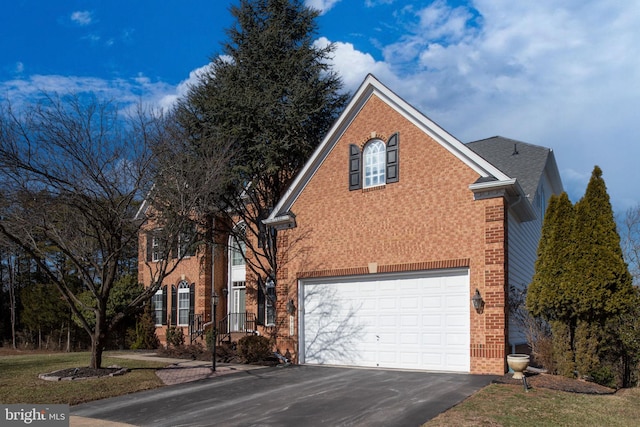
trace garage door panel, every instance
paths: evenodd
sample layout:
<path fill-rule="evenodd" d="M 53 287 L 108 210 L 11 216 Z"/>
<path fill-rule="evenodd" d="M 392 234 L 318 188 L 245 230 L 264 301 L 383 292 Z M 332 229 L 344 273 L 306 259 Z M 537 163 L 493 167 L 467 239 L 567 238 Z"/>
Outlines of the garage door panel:
<path fill-rule="evenodd" d="M 458 371 L 468 372 L 470 368 L 469 349 L 469 291 L 468 272 L 459 271 L 455 274 L 450 274 L 387 278 L 378 276 L 373 279 L 369 276 L 357 280 L 336 278 L 325 283 L 311 282 L 302 284 L 303 306 L 302 328 L 303 362 L 308 363 L 317 363 L 414 369 Z"/>

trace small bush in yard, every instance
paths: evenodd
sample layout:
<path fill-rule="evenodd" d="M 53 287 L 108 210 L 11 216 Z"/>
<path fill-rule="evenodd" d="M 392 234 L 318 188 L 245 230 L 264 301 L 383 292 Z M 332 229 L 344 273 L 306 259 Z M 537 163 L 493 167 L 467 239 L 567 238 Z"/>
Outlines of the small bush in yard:
<path fill-rule="evenodd" d="M 271 343 L 267 337 L 255 335 L 250 335 L 241 338 L 238 342 L 237 351 L 238 351 L 238 355 L 244 359 L 246 363 L 253 363 L 265 360 L 271 358 L 273 353 Z"/>
<path fill-rule="evenodd" d="M 176 348 L 184 345 L 184 334 L 181 328 L 179 328 L 172 326 L 167 329 L 166 336 L 166 341 L 168 346 L 172 346 Z"/>

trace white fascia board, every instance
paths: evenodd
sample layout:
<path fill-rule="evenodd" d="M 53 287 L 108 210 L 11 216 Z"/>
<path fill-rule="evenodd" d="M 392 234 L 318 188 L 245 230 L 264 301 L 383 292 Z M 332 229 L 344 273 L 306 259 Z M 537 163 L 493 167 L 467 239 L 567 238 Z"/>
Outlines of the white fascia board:
<path fill-rule="evenodd" d="M 550 149 L 545 168 L 550 180 L 554 194 L 559 194 L 564 191 L 563 184 L 561 178 L 556 161 L 554 153 L 552 149 Z"/>
<path fill-rule="evenodd" d="M 275 217 L 270 217 L 262 221 L 266 225 L 274 228 L 278 230 L 288 229 L 296 227 L 295 215 L 292 213 L 289 213 Z"/>
<path fill-rule="evenodd" d="M 406 119 L 432 138 L 464 163 L 483 177 L 493 176 L 502 182 L 509 179 L 504 173 L 488 162 L 405 101 L 377 80 L 373 75 L 369 74 L 362 83 L 341 115 L 330 129 L 323 140 L 277 204 L 268 219 L 276 217 L 288 212 L 309 181 L 332 150 L 337 142 L 372 95 L 378 95 L 383 102 L 388 103 Z"/>
<path fill-rule="evenodd" d="M 149 191 L 147 195 L 141 204 L 134 217 L 135 220 L 139 220 L 144 212 L 146 212 L 149 204 L 150 206 L 149 199 L 151 196 L 151 194 L 157 184 L 154 183 Z"/>
<path fill-rule="evenodd" d="M 517 215 L 521 222 L 526 222 L 536 219 L 537 215 L 520 184 L 515 178 L 502 181 L 492 181 L 470 184 L 469 188 L 474 194 L 474 199 L 479 200 L 498 197 L 504 197 L 507 201 L 509 206 Z"/>
<path fill-rule="evenodd" d="M 275 206 L 267 221 L 288 211 L 311 178 L 319 168 L 344 132 L 371 95 L 373 91 L 371 89 L 367 90 L 369 77 L 366 78 L 341 115 L 334 123 L 302 169 L 298 174 L 276 206 Z"/>
<path fill-rule="evenodd" d="M 378 92 L 383 95 L 383 100 L 390 104 L 405 118 L 432 138 L 443 147 L 480 175 L 484 177 L 492 176 L 501 181 L 507 180 L 510 178 L 497 168 L 476 153 L 456 138 L 393 92 L 376 80 Z"/>

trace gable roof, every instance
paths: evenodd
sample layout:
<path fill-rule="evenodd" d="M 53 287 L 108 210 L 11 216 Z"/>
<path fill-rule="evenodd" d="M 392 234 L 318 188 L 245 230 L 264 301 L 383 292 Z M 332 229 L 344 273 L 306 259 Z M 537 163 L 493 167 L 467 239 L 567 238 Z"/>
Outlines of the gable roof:
<path fill-rule="evenodd" d="M 305 165 L 296 177 L 269 217 L 263 222 L 277 228 L 290 228 L 295 226 L 295 216 L 290 211 L 293 204 L 357 115 L 371 97 L 376 96 L 395 110 L 408 121 L 417 127 L 439 144 L 480 175 L 480 179 L 468 187 L 477 195 L 483 193 L 488 198 L 487 194 L 503 190 L 509 197 L 516 197 L 519 201 L 525 194 L 516 179 L 510 176 L 450 134 L 384 85 L 369 73 L 357 90 L 345 109 L 333 125 Z M 518 203 L 523 220 L 534 219 L 535 214 L 529 203 Z"/>
<path fill-rule="evenodd" d="M 558 192 L 562 191 L 561 185 L 553 151 L 548 148 L 498 136 L 467 143 L 466 146 L 494 165 L 507 175 L 517 179 L 529 201 L 533 202 L 540 181 L 545 170 L 549 165 L 550 180 L 554 190 Z"/>

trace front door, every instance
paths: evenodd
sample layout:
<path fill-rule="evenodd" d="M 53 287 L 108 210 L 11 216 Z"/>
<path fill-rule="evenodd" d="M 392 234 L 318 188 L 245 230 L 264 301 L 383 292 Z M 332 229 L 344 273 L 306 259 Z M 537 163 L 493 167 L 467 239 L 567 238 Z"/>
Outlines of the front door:
<path fill-rule="evenodd" d="M 245 283 L 246 277 L 246 245 L 244 241 L 241 237 L 238 239 L 231 236 L 229 242 L 230 251 L 229 256 L 229 294 L 230 296 L 228 317 L 229 321 L 229 332 L 240 332 L 245 330 L 246 316 L 246 287 Z M 244 226 L 240 224 L 237 229 L 242 230 Z M 242 236 L 241 232 L 237 235 Z"/>
<path fill-rule="evenodd" d="M 246 289 L 244 281 L 232 282 L 232 305 L 231 303 L 232 311 L 230 314 L 230 322 L 231 332 L 245 331 L 246 311 Z"/>

